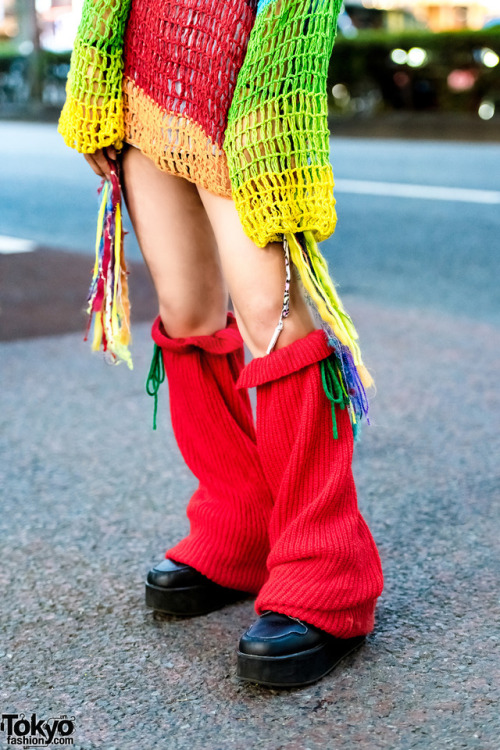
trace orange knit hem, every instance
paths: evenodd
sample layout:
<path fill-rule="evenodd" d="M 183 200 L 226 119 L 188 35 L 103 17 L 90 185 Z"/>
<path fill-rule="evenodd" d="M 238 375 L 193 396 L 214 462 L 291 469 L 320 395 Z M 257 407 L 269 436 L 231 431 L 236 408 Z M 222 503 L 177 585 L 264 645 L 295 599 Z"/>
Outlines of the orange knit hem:
<path fill-rule="evenodd" d="M 205 188 L 216 195 L 231 197 L 231 188 L 226 155 L 221 146 L 213 142 L 200 125 L 188 117 L 164 110 L 130 79 L 124 76 L 122 83 L 125 133 L 124 140 L 137 147 L 154 162 L 158 168 L 171 174 L 182 177 Z"/>

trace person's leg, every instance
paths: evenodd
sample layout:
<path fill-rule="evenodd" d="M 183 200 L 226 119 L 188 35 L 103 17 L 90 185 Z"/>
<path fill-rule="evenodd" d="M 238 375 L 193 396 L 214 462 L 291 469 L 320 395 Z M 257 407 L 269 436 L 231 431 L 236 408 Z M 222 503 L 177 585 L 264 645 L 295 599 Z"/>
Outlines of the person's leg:
<path fill-rule="evenodd" d="M 182 178 L 161 171 L 135 147 L 125 147 L 122 159 L 124 197 L 140 248 L 151 275 L 158 299 L 160 317 L 170 337 L 212 334 L 225 326 L 228 303 L 228 294 L 212 229 L 195 185 Z"/>
<path fill-rule="evenodd" d="M 286 278 L 282 243 L 271 243 L 265 248 L 259 248 L 245 235 L 233 201 L 214 195 L 203 188 L 197 187 L 212 225 L 221 259 L 223 273 L 229 288 L 239 327 L 246 344 L 255 358 L 265 354 L 280 317 Z M 277 340 L 275 348 L 281 348 L 317 328 L 303 296 L 297 277 L 296 270 L 292 266 L 290 289 L 290 311 L 285 321 L 284 327 Z"/>
<path fill-rule="evenodd" d="M 234 317 L 227 310 L 227 293 L 213 232 L 195 186 L 183 179 L 161 172 L 149 159 L 132 147 L 125 151 L 122 161 L 125 199 L 137 237 L 157 290 L 160 314 L 153 326 L 153 337 L 168 379 L 171 417 L 175 436 L 185 461 L 200 483 L 188 505 L 190 534 L 166 553 L 166 557 L 192 568 L 220 586 L 257 593 L 266 578 L 265 560 L 268 552 L 267 522 L 272 502 L 257 451 L 252 411 L 247 391 L 235 389 L 235 383 L 244 365 L 243 342 Z M 218 601 L 215 588 L 208 593 L 212 601 L 200 601 L 190 573 L 173 573 L 166 563 L 148 575 L 148 602 L 157 609 L 188 614 L 185 595 L 172 599 L 171 580 L 184 578 L 185 586 L 197 600 L 189 613 L 194 614 L 214 608 Z"/>
<path fill-rule="evenodd" d="M 239 376 L 237 387 L 257 387 L 257 443 L 264 471 L 273 494 L 274 506 L 269 525 L 270 551 L 267 564 L 270 574 L 257 599 L 256 610 L 261 615 L 269 611 L 289 616 L 283 620 L 283 641 L 277 638 L 281 623 L 267 615 L 241 639 L 241 676 L 272 684 L 301 684 L 301 672 L 316 680 L 340 655 L 347 653 L 373 626 L 375 602 L 382 589 L 382 574 L 377 548 L 359 511 L 351 466 L 353 437 L 346 404 L 332 405 L 323 388 L 324 367 L 331 365 L 332 350 L 322 329 L 315 329 L 298 283 L 291 288 L 290 313 L 271 353 L 266 352 L 283 304 L 284 260 L 282 245 L 274 244 L 262 249 L 257 247 L 243 234 L 232 202 L 200 191 L 217 239 L 222 265 L 244 339 L 255 356 Z M 307 641 L 314 649 L 318 644 L 308 628 L 297 633 L 297 623 L 288 618 L 297 618 L 331 636 L 319 644 L 329 653 L 321 653 L 318 662 L 303 663 L 292 649 Z M 286 656 L 296 661 L 274 682 L 272 673 Z"/>

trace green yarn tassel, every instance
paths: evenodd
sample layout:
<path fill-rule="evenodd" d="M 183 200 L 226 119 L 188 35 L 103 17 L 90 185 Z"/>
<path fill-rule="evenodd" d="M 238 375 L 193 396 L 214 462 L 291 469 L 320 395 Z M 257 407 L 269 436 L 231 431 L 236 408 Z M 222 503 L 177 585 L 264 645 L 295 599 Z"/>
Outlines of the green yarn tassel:
<path fill-rule="evenodd" d="M 324 391 L 331 404 L 333 433 L 334 439 L 338 439 L 338 432 L 335 411 L 335 406 L 338 404 L 343 410 L 350 401 L 344 389 L 342 380 L 339 374 L 336 362 L 336 357 L 333 355 L 322 360 L 320 363 L 322 382 Z"/>
<path fill-rule="evenodd" d="M 146 393 L 154 398 L 153 430 L 157 430 L 158 391 L 165 378 L 165 371 L 163 359 L 161 353 L 161 349 L 155 342 L 153 355 L 146 383 Z"/>
<path fill-rule="evenodd" d="M 296 267 L 302 282 L 323 320 L 329 325 L 339 342 L 349 349 L 359 378 L 365 389 L 373 385 L 373 380 L 362 361 L 357 332 L 351 319 L 345 310 L 329 273 L 327 261 L 321 253 L 312 231 L 302 231 L 303 243 L 299 242 L 299 234 L 284 233 L 290 248 L 291 260 Z"/>

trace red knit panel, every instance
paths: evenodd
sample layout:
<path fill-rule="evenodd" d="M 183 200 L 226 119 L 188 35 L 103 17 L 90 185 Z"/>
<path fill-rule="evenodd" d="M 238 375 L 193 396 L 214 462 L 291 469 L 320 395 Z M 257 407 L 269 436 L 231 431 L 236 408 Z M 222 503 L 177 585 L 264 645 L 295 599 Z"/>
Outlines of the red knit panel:
<path fill-rule="evenodd" d="M 321 329 L 317 329 L 301 339 L 296 340 L 293 344 L 273 351 L 264 357 L 256 358 L 251 361 L 240 374 L 236 387 L 248 388 L 257 386 L 292 373 L 314 362 L 318 362 L 332 354 L 332 349 L 328 342 L 325 332 Z"/>
<path fill-rule="evenodd" d="M 274 368 L 276 380 L 257 386 L 257 439 L 262 465 L 275 500 L 269 527 L 271 551 L 268 560 L 269 578 L 259 594 L 256 605 L 258 613 L 270 610 L 297 617 L 339 637 L 348 637 L 367 633 L 372 629 L 375 601 L 382 591 L 383 581 L 380 560 L 374 541 L 359 511 L 351 466 L 353 442 L 350 421 L 346 410 L 337 409 L 338 440 L 333 438 L 331 406 L 322 388 L 320 366 L 315 362 L 281 378 L 279 365 Z M 304 350 L 310 340 L 310 355 L 314 360 L 316 353 L 316 331 L 288 348 Z M 263 357 L 252 361 L 254 375 L 260 362 L 262 366 L 261 378 L 267 379 L 270 373 L 270 357 Z"/>
<path fill-rule="evenodd" d="M 158 321 L 154 327 L 163 342 L 162 353 L 168 380 L 172 425 L 177 442 L 186 463 L 200 483 L 189 503 L 187 511 L 190 522 L 190 535 L 167 552 L 166 556 L 191 566 L 221 585 L 256 593 L 267 578 L 266 561 L 268 550 L 267 526 L 272 507 L 272 497 L 263 473 L 257 450 L 251 405 L 247 391 L 235 389 L 235 382 L 244 364 L 244 350 L 234 317 L 229 314 L 227 328 L 211 336 L 203 336 L 169 340 Z M 220 350 L 224 343 L 230 350 L 228 354 Z M 241 343 L 235 348 L 237 337 Z"/>
<path fill-rule="evenodd" d="M 160 316 L 155 320 L 152 327 L 152 336 L 155 343 L 163 349 L 180 353 L 186 353 L 197 348 L 213 354 L 226 354 L 232 352 L 243 353 L 243 340 L 239 331 L 235 317 L 232 312 L 227 312 L 226 327 L 218 331 L 211 335 L 199 335 L 187 337 L 172 338 L 168 336 L 164 330 Z"/>
<path fill-rule="evenodd" d="M 234 91 L 237 75 L 245 55 L 248 37 L 254 23 L 257 4 L 256 0 L 133 0 L 126 31 L 124 53 L 124 75 L 132 80 L 165 111 L 183 115 L 196 121 L 215 144 L 222 145 L 227 122 L 227 114 Z M 171 137 L 166 137 L 165 142 L 172 143 Z"/>

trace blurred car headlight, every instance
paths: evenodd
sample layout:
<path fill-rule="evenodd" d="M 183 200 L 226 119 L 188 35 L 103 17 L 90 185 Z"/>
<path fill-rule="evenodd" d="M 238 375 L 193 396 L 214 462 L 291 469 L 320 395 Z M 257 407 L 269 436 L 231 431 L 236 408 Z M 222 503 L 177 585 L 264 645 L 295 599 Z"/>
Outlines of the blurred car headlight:
<path fill-rule="evenodd" d="M 407 60 L 407 64 L 411 67 L 421 67 L 426 63 L 428 59 L 428 55 L 426 51 L 422 48 L 418 47 L 413 47 L 408 51 Z"/>
<path fill-rule="evenodd" d="M 478 109 L 478 114 L 481 119 L 486 120 L 493 118 L 495 111 L 495 105 L 493 101 L 489 100 L 483 100 L 480 105 Z"/>

